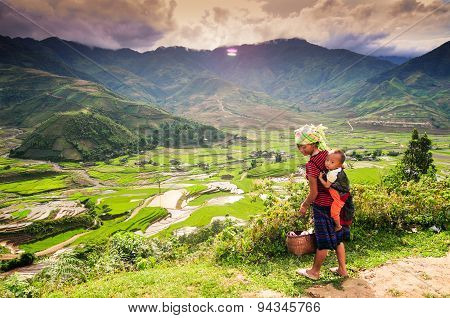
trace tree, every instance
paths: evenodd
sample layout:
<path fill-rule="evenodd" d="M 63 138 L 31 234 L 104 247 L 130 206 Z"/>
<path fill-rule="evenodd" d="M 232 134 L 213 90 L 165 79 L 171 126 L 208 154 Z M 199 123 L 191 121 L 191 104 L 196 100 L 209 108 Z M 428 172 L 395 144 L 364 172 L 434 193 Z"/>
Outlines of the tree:
<path fill-rule="evenodd" d="M 282 162 L 282 156 L 280 152 L 277 152 L 275 156 L 275 162 L 277 163 Z"/>
<path fill-rule="evenodd" d="M 413 180 L 418 181 L 422 175 L 426 174 L 435 175 L 436 169 L 434 165 L 431 151 L 432 147 L 432 143 L 425 132 L 420 138 L 418 131 L 414 128 L 412 135 L 408 148 L 405 152 L 401 160 L 400 165 L 404 180 Z"/>

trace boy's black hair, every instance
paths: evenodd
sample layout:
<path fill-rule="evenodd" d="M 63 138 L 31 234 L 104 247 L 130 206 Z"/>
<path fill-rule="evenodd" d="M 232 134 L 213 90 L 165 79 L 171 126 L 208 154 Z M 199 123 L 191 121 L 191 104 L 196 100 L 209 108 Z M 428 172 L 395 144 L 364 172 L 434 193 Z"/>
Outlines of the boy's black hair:
<path fill-rule="evenodd" d="M 343 150 L 339 149 L 334 149 L 330 151 L 329 154 L 339 154 L 340 156 L 340 162 L 343 163 L 345 162 L 346 158 L 346 156 Z"/>

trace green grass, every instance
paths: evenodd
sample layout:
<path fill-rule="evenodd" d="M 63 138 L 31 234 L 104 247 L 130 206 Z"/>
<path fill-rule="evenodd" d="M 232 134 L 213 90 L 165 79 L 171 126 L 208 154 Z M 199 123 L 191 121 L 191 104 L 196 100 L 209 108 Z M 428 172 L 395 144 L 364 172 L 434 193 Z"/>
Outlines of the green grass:
<path fill-rule="evenodd" d="M 294 159 L 286 162 L 272 163 L 263 163 L 262 165 L 248 171 L 248 177 L 253 178 L 278 177 L 284 176 L 296 171 L 298 167 L 299 162 L 295 162 Z"/>
<path fill-rule="evenodd" d="M 197 206 L 201 205 L 212 198 L 234 195 L 228 192 L 224 192 L 220 191 L 221 192 L 216 192 L 212 193 L 204 194 L 194 199 L 187 204 L 190 206 Z"/>
<path fill-rule="evenodd" d="M 192 196 L 197 194 L 207 189 L 207 186 L 206 186 L 202 184 L 198 184 L 186 188 L 186 189 L 188 192 L 188 196 Z"/>
<path fill-rule="evenodd" d="M 0 255 L 2 254 L 6 254 L 10 253 L 9 249 L 5 247 L 0 245 Z"/>
<path fill-rule="evenodd" d="M 158 194 L 159 189 L 155 188 L 146 188 L 130 189 L 124 188 L 126 189 L 120 189 L 111 194 L 99 195 L 90 197 L 92 201 L 97 203 L 99 201 L 99 205 L 107 204 L 111 208 L 111 212 L 108 213 L 113 215 L 117 214 L 121 214 L 134 209 L 139 205 L 142 201 L 150 196 Z M 167 189 L 161 189 L 162 193 Z"/>
<path fill-rule="evenodd" d="M 338 286 L 343 281 L 329 272 L 328 268 L 336 266 L 337 262 L 334 253 L 330 253 L 323 266 L 321 279 L 315 282 L 299 276 L 295 272 L 296 268 L 312 266 L 313 255 L 298 257 L 287 255 L 269 260 L 265 263 L 245 265 L 238 264 L 220 265 L 207 256 L 179 262 L 162 263 L 151 269 L 134 272 L 125 272 L 105 275 L 98 279 L 86 282 L 79 285 L 69 286 L 56 290 L 44 292 L 43 297 L 196 297 L 248 297 L 259 291 L 272 290 L 288 297 L 294 297 L 305 296 L 306 289 L 312 286 L 331 283 Z M 356 230 L 358 239 L 346 244 L 348 266 L 351 276 L 356 276 L 359 271 L 378 266 L 389 260 L 395 260 L 413 256 L 440 257 L 447 255 L 450 236 L 449 231 L 436 234 L 429 231 L 408 234 L 404 232 L 386 231 L 381 231 L 369 233 L 360 233 Z"/>
<path fill-rule="evenodd" d="M 46 238 L 46 239 L 30 243 L 20 245 L 20 249 L 24 250 L 25 252 L 34 253 L 45 250 L 46 249 L 63 242 L 78 234 L 83 232 L 87 230 L 81 228 L 69 231 L 56 235 L 55 236 Z"/>
<path fill-rule="evenodd" d="M 243 180 L 237 179 L 239 180 L 232 180 L 231 183 L 235 184 L 237 187 L 247 193 L 253 190 L 253 180 L 248 178 L 244 178 Z"/>
<path fill-rule="evenodd" d="M 214 216 L 231 216 L 245 220 L 249 220 L 251 216 L 261 213 L 264 208 L 262 201 L 258 197 L 253 203 L 247 195 L 244 198 L 234 203 L 222 205 L 215 205 L 202 207 L 195 211 L 184 221 L 173 224 L 165 230 L 156 235 L 161 236 L 167 236 L 175 230 L 187 226 L 203 226 L 209 224 Z"/>
<path fill-rule="evenodd" d="M 138 181 L 138 173 L 134 172 L 122 173 L 107 172 L 103 172 L 92 170 L 91 170 L 87 172 L 91 177 L 104 181 L 113 181 L 116 183 L 120 185 L 127 185 L 132 184 Z"/>
<path fill-rule="evenodd" d="M 51 171 L 53 167 L 49 164 L 35 163 L 30 163 L 26 161 L 23 161 L 19 159 L 11 158 L 6 158 L 0 157 L 0 176 L 9 175 L 15 175 L 23 173 L 34 173 Z"/>
<path fill-rule="evenodd" d="M 0 190 L 9 193 L 13 193 L 23 195 L 30 195 L 62 189 L 66 188 L 68 185 L 68 179 L 67 175 L 59 175 L 52 177 L 29 180 L 17 182 L 7 183 L 0 184 Z"/>
<path fill-rule="evenodd" d="M 372 167 L 363 167 L 365 168 L 347 169 L 345 171 L 352 185 L 353 184 L 377 184 L 381 181 L 381 177 L 382 177 L 384 173 L 380 168 Z"/>
<path fill-rule="evenodd" d="M 12 215 L 15 219 L 19 219 L 19 220 L 24 218 L 28 216 L 28 215 L 31 211 L 30 209 L 26 209 L 26 210 L 17 211 L 12 213 Z"/>
<path fill-rule="evenodd" d="M 144 230 L 152 223 L 164 217 L 168 214 L 167 210 L 157 207 L 148 207 L 140 210 L 139 213 L 126 222 L 127 216 L 116 219 L 105 221 L 101 227 L 95 230 L 91 231 L 85 235 L 77 239 L 74 243 L 74 245 L 81 243 L 101 243 L 110 237 L 110 236 L 119 231 L 133 231 Z"/>

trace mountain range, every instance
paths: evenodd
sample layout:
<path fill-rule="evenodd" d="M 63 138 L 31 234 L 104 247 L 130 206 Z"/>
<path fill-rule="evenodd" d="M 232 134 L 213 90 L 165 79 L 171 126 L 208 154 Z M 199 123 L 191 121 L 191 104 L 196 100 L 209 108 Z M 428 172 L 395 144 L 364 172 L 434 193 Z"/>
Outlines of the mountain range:
<path fill-rule="evenodd" d="M 449 128 L 450 41 L 426 54 L 397 65 L 401 60 L 391 57 L 379 58 L 361 55 L 344 49 L 327 49 L 298 38 L 274 40 L 256 44 L 233 46 L 237 53 L 233 57 L 228 54 L 228 46 L 210 50 L 194 50 L 182 47 L 161 47 L 153 51 L 141 53 L 128 49 L 113 50 L 87 46 L 53 37 L 40 41 L 28 38 L 12 38 L 0 36 L 0 103 L 0 124 L 18 127 L 35 127 L 49 118 L 56 112 L 88 111 L 102 115 L 127 129 L 157 129 L 161 123 L 175 122 L 196 124 L 185 117 L 216 126 L 249 126 L 262 127 L 275 116 L 281 126 L 311 121 L 319 114 L 341 122 L 349 120 L 355 124 L 400 126 L 415 125 L 436 128 Z"/>

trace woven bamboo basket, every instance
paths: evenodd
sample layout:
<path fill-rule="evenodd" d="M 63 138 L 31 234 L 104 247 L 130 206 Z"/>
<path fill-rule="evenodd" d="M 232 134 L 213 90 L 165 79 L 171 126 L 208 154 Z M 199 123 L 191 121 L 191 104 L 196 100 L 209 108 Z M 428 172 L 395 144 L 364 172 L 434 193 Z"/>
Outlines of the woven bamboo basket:
<path fill-rule="evenodd" d="M 314 253 L 316 249 L 315 238 L 315 234 L 300 235 L 301 232 L 295 232 L 296 236 L 287 235 L 286 241 L 287 247 L 289 252 L 294 254 L 298 256 Z"/>

